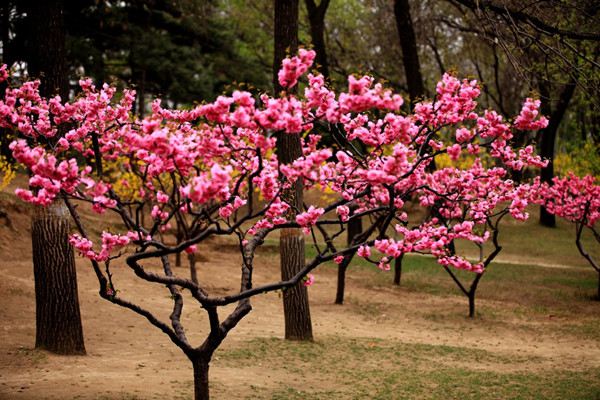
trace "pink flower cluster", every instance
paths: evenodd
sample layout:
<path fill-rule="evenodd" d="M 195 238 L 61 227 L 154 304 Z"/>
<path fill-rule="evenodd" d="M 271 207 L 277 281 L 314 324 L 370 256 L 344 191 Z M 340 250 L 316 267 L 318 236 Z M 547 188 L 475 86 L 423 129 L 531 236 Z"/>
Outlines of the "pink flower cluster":
<path fill-rule="evenodd" d="M 129 244 L 132 239 L 135 240 L 138 235 L 132 232 L 129 232 L 125 235 L 117 235 L 107 232 L 103 232 L 101 236 L 101 241 L 102 243 L 100 252 L 95 252 L 93 249 L 93 243 L 90 239 L 85 238 L 78 234 L 71 235 L 69 242 L 84 257 L 100 262 L 109 260 L 112 251 L 123 247 Z"/>
<path fill-rule="evenodd" d="M 310 227 L 316 224 L 318 219 L 324 212 L 324 208 L 317 208 L 311 205 L 306 212 L 301 213 L 296 216 L 296 221 L 303 229 L 306 234 L 310 233 Z"/>
<path fill-rule="evenodd" d="M 589 175 L 583 177 L 579 177 L 571 173 L 564 177 L 555 177 L 551 185 L 546 184 L 540 185 L 538 191 L 532 191 L 532 201 L 540 205 L 544 205 L 549 212 L 554 214 L 571 222 L 579 222 L 593 228 L 600 219 L 600 185 L 594 177 Z"/>
<path fill-rule="evenodd" d="M 522 130 L 539 130 L 544 128 L 548 125 L 548 121 L 546 117 L 539 117 L 539 110 L 541 103 L 540 99 L 536 100 L 528 97 L 525 101 L 521 111 L 519 115 L 515 120 L 514 125 L 517 129 Z"/>
<path fill-rule="evenodd" d="M 464 240 L 479 244 L 488 240 L 485 221 L 503 210 L 520 220 L 527 217 L 525 209 L 531 201 L 532 185 L 510 181 L 507 170 L 539 167 L 545 164 L 530 145 L 518 150 L 511 148 L 513 129 L 538 129 L 548 122 L 538 113 L 539 102 L 528 99 L 513 125 L 491 110 L 477 110 L 478 83 L 445 74 L 437 86 L 435 98 L 416 103 L 414 113 L 402 113 L 403 98 L 368 77 L 348 77 L 348 90 L 338 93 L 328 87 L 322 75 L 310 75 L 303 95 L 280 94 L 258 96 L 239 90 L 188 110 L 170 110 L 162 107 L 159 99 L 152 103 L 152 113 L 142 120 L 131 117 L 135 93 L 129 90 L 115 97 L 115 88 L 106 85 L 96 88 L 90 80 L 81 80 L 82 95 L 68 103 L 59 98 L 45 99 L 39 95 L 39 82 L 29 82 L 8 89 L 0 104 L 0 127 L 14 130 L 20 138 L 10 145 L 16 160 L 31 172 L 30 187 L 17 190 L 23 200 L 45 206 L 60 197 L 91 204 L 98 214 L 109 210 L 123 217 L 127 228 L 143 234 L 102 235 L 102 249 L 96 253 L 90 240 L 75 234 L 70 241 L 84 256 L 99 261 L 107 261 L 113 251 L 131 242 L 153 246 L 174 222 L 193 220 L 193 232 L 208 230 L 222 231 L 227 227 L 247 244 L 250 236 L 284 227 L 300 227 L 307 235 L 319 223 L 346 225 L 352 212 L 372 216 L 388 213 L 401 224 L 395 229 L 401 239 L 392 239 L 384 232 L 377 242 L 359 243 L 358 255 L 369 258 L 373 245 L 383 256 L 378 266 L 388 270 L 390 258 L 409 252 L 429 252 L 443 265 L 479 272 L 481 267 L 450 251 L 453 240 Z M 294 216 L 281 193 L 291 188 L 299 181 L 304 188 L 333 194 L 337 203 L 329 208 L 307 203 L 304 211 Z M 283 87 L 293 87 L 311 66 L 316 54 L 312 50 L 300 50 L 297 56 L 286 59 L 278 76 Z M 285 165 L 277 158 L 275 132 L 301 136 L 302 154 Z M 426 207 L 435 207 L 436 217 L 410 230 L 403 203 L 413 197 Z M 445 168 L 432 172 L 426 167 L 439 155 L 448 154 L 454 161 L 467 152 L 476 158 L 469 168 Z M 134 202 L 118 195 L 116 181 L 136 190 Z M 96 161 L 117 166 L 113 172 L 98 177 Z M 141 204 L 153 218 L 144 221 L 129 211 Z M 321 133 L 325 127 L 337 144 L 327 146 Z M 186 251 L 196 252 L 195 243 L 185 243 Z M 483 160 L 490 160 L 503 167 L 486 167 Z M 6 79 L 6 68 L 0 70 L 0 79 Z M 450 139 L 439 132 L 455 132 Z M 330 212 L 338 217 L 326 220 Z M 335 261 L 342 262 L 344 258 L 338 254 Z"/>
<path fill-rule="evenodd" d="M 306 73 L 312 64 L 317 54 L 312 50 L 300 49 L 298 52 L 298 56 L 284 59 L 282 63 L 282 67 L 278 74 L 278 81 L 282 87 L 287 88 L 295 86 L 298 82 L 298 78 Z"/>

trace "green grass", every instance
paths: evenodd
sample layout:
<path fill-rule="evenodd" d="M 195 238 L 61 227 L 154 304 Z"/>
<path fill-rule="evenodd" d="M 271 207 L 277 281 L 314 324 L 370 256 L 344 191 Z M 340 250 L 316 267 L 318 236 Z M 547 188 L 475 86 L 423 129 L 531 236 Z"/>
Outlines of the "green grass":
<path fill-rule="evenodd" d="M 243 344 L 243 348 L 221 352 L 218 361 L 221 365 L 235 366 L 242 370 L 261 362 L 269 366 L 269 372 L 284 376 L 273 391 L 254 386 L 251 398 L 262 399 L 534 399 L 600 399 L 600 368 L 584 371 L 573 371 L 559 369 L 540 369 L 534 372 L 528 370 L 524 363 L 536 363 L 536 358 L 522 356 L 510 357 L 495 354 L 487 351 L 456 346 L 439 346 L 423 344 L 412 344 L 389 340 L 355 339 L 329 337 L 314 343 L 302 343 L 273 339 L 254 339 Z"/>

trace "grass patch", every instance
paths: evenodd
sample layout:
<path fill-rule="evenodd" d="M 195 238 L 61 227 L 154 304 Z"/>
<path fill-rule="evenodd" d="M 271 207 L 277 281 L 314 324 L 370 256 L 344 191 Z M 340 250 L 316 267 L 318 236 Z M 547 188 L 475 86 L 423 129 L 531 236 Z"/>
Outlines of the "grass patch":
<path fill-rule="evenodd" d="M 219 363 L 236 366 L 241 369 L 261 363 L 268 365 L 271 373 L 276 372 L 283 383 L 271 391 L 263 389 L 253 394 L 253 398 L 274 399 L 389 399 L 410 398 L 433 399 L 597 399 L 600 394 L 600 369 L 573 371 L 557 369 L 544 369 L 534 372 L 528 370 L 527 365 L 541 361 L 532 357 L 519 356 L 511 357 L 482 350 L 461 347 L 403 343 L 397 341 L 374 339 L 354 339 L 329 337 L 314 343 L 301 343 L 272 338 L 251 340 L 245 343 L 244 348 L 220 352 Z"/>

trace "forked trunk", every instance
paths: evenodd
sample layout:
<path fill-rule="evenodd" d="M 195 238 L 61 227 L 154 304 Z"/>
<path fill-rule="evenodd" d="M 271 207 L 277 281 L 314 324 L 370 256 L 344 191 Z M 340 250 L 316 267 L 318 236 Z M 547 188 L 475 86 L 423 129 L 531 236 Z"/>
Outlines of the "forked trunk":
<path fill-rule="evenodd" d="M 209 361 L 201 359 L 191 359 L 193 365 L 194 381 L 194 400 L 207 400 L 210 398 L 209 391 Z"/>

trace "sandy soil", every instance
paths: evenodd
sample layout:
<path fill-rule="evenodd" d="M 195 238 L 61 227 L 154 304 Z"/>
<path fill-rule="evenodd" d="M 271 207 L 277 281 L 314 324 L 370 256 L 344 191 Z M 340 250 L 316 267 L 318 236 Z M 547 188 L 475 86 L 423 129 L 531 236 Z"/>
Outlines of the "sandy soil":
<path fill-rule="evenodd" d="M 12 203 L 14 229 L 0 225 L 0 346 L 0 399 L 142 399 L 186 397 L 191 393 L 191 366 L 183 354 L 165 336 L 139 316 L 98 298 L 95 276 L 86 260 L 77 259 L 79 291 L 88 356 L 64 357 L 33 349 L 35 337 L 35 308 L 27 209 Z M 364 274 L 350 274 L 347 284 L 348 305 L 332 305 L 335 286 L 335 272 L 328 268 L 318 271 L 316 284 L 310 288 L 311 309 L 316 340 L 337 335 L 358 338 L 383 338 L 409 343 L 443 344 L 486 350 L 494 353 L 532 361 L 477 366 L 483 369 L 540 369 L 544 368 L 581 369 L 600 366 L 600 343 L 591 339 L 559 334 L 555 328 L 567 317 L 542 316 L 522 318 L 508 312 L 496 318 L 484 317 L 471 322 L 464 317 L 466 299 L 456 296 L 434 296 L 388 287 L 370 287 L 363 284 Z M 283 337 L 283 322 L 281 302 L 276 293 L 253 298 L 253 310 L 230 335 L 216 354 L 210 371 L 214 398 L 244 398 L 249 381 L 263 388 L 273 386 L 287 378 L 261 364 L 241 369 L 219 361 L 219 352 L 243 347 L 245 342 L 254 338 Z M 239 260 L 216 242 L 200 248 L 206 260 L 201 263 L 201 280 L 208 282 L 213 293 L 233 292 L 238 286 Z M 167 289 L 137 282 L 125 267 L 114 268 L 117 287 L 123 297 L 137 300 L 165 319 L 171 309 Z M 199 344 L 207 330 L 205 312 L 187 298 L 184 323 L 192 341 Z M 257 257 L 256 283 L 274 279 L 278 277 L 277 256 L 271 252 Z M 489 300 L 478 303 L 490 309 L 501 309 L 501 305 Z M 179 268 L 176 273 L 187 274 L 186 268 Z"/>

